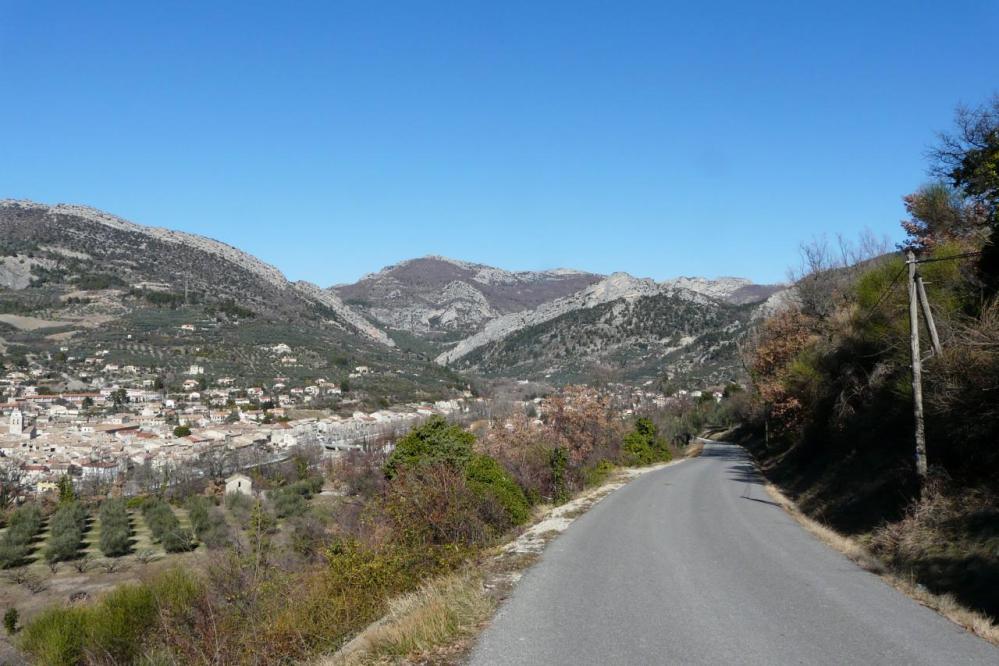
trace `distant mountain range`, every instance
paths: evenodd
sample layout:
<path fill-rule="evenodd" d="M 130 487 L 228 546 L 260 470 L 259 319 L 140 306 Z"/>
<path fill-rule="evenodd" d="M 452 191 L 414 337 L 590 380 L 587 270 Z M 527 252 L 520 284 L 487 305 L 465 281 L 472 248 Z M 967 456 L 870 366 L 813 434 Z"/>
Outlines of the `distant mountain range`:
<path fill-rule="evenodd" d="M 621 273 L 605 276 L 568 269 L 531 272 L 513 272 L 433 255 L 406 261 L 366 276 L 356 283 L 331 288 L 348 305 L 383 327 L 401 347 L 417 349 L 434 357 L 438 363 L 463 371 L 491 375 L 567 381 L 585 380 L 597 375 L 625 380 L 649 379 L 666 374 L 693 376 L 705 381 L 723 381 L 741 374 L 735 344 L 760 308 L 769 307 L 784 293 L 782 285 L 760 285 L 741 278 L 712 279 L 684 277 L 658 282 Z"/>
<path fill-rule="evenodd" d="M 331 372 L 350 363 L 364 363 L 390 371 L 398 377 L 384 391 L 394 397 L 425 392 L 429 395 L 461 382 L 454 372 L 563 381 L 585 380 L 598 376 L 638 381 L 671 374 L 718 382 L 740 374 L 734 344 L 761 308 L 769 307 L 785 293 L 781 285 L 760 285 L 741 278 L 710 279 L 685 277 L 659 282 L 619 273 L 605 276 L 570 269 L 518 272 L 436 256 L 408 260 L 368 275 L 355 283 L 327 288 L 304 282 L 291 282 L 277 269 L 232 246 L 194 234 L 138 225 L 88 207 L 0 200 L 0 323 L 3 345 L 24 345 L 37 354 L 61 339 L 91 346 L 124 337 L 119 354 L 163 358 L 165 348 L 178 346 L 171 326 L 185 317 L 206 321 L 203 349 L 171 351 L 179 368 L 191 353 L 220 356 L 217 371 L 261 376 L 282 370 L 259 352 L 264 345 L 285 342 L 302 348 L 301 374 Z"/>

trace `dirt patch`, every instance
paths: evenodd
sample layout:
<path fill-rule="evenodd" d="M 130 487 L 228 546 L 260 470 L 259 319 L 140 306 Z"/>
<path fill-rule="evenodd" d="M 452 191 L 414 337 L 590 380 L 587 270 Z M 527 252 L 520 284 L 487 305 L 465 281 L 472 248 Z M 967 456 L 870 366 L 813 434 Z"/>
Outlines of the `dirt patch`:
<path fill-rule="evenodd" d="M 74 330 L 70 331 L 66 331 L 52 334 L 45 336 L 46 339 L 58 342 L 65 341 L 70 339 L 79 333 L 79 331 Z"/>
<path fill-rule="evenodd" d="M 76 326 L 86 328 L 95 328 L 113 320 L 113 316 L 96 314 L 88 315 L 72 320 L 48 320 L 29 316 L 10 314 L 0 314 L 0 322 L 8 324 L 20 330 L 31 331 L 49 328 L 55 328 Z"/>
<path fill-rule="evenodd" d="M 30 331 L 40 329 L 61 327 L 74 325 L 74 322 L 66 321 L 47 320 L 39 318 L 13 314 L 0 314 L 0 322 L 8 324 L 20 330 Z"/>

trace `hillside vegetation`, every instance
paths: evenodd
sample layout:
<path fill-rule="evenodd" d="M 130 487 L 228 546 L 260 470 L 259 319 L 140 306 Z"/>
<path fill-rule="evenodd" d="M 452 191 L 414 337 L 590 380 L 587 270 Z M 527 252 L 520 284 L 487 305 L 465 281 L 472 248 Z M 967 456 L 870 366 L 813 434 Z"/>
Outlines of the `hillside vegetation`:
<path fill-rule="evenodd" d="M 921 480 L 915 463 L 906 266 L 901 252 L 869 259 L 862 252 L 855 262 L 837 262 L 820 244 L 807 248 L 810 268 L 798 285 L 798 303 L 763 322 L 747 360 L 755 383 L 755 452 L 769 476 L 793 494 L 805 512 L 843 532 L 858 536 L 898 573 L 940 593 L 953 593 L 965 604 L 999 619 L 999 388 L 999 271 L 994 257 L 999 236 L 999 96 L 984 108 L 959 111 L 956 133 L 944 137 L 934 159 L 934 172 L 941 178 L 904 199 L 911 218 L 902 223 L 909 235 L 904 247 L 916 252 L 944 352 L 933 356 L 928 339 L 923 343 L 925 416 L 929 478 Z"/>
<path fill-rule="evenodd" d="M 516 413 L 479 437 L 437 416 L 401 437 L 391 455 L 355 452 L 326 470 L 326 476 L 339 490 L 326 504 L 312 498 L 324 481 L 310 474 L 304 460 L 291 461 L 272 471 L 266 499 L 230 493 L 219 506 L 216 498 L 195 495 L 185 502 L 188 527 L 182 525 L 169 501 L 156 495 L 135 503 L 145 524 L 165 549 L 208 551 L 197 565 L 151 573 L 140 583 L 122 586 L 93 602 L 67 607 L 60 603 L 28 619 L 16 640 L 37 664 L 54 665 L 121 663 L 253 664 L 295 664 L 336 650 L 363 628 L 389 611 L 393 599 L 418 589 L 431 578 L 466 569 L 530 518 L 540 504 L 563 504 L 575 491 L 603 482 L 617 465 L 643 465 L 670 459 L 674 452 L 666 437 L 721 414 L 714 400 L 688 405 L 681 413 L 624 421 L 608 396 L 586 387 L 571 387 L 539 403 L 540 419 Z M 102 538 L 129 531 L 128 515 L 117 500 L 107 500 L 100 510 Z M 11 517 L 10 548 L 16 550 L 39 530 L 40 515 L 24 511 Z M 76 549 L 79 503 L 69 498 L 52 520 L 66 520 Z"/>
<path fill-rule="evenodd" d="M 79 362 L 103 349 L 102 364 L 137 367 L 155 373 L 169 385 L 180 382 L 192 363 L 204 367 L 207 377 L 235 377 L 240 386 L 270 382 L 281 375 L 297 383 L 321 377 L 340 383 L 356 365 L 366 365 L 374 372 L 354 382 L 356 397 L 400 402 L 448 397 L 465 384 L 459 378 L 415 353 L 400 351 L 386 333 L 344 304 L 335 294 L 306 283 L 290 283 L 279 270 L 237 249 L 205 237 L 135 224 L 86 207 L 0 200 L 0 358 L 26 368 L 30 359 L 47 359 L 55 389 L 80 373 Z M 282 343 L 292 350 L 285 359 L 272 349 Z M 78 360 L 75 368 L 65 364 L 68 356 Z"/>
<path fill-rule="evenodd" d="M 595 378 L 635 381 L 662 376 L 664 366 L 671 377 L 691 377 L 705 384 L 723 384 L 743 374 L 737 350 L 738 341 L 745 335 L 756 308 L 752 305 L 731 305 L 706 299 L 700 301 L 673 294 L 660 294 L 633 299 L 620 299 L 588 308 L 570 311 L 554 319 L 518 330 L 496 342 L 476 348 L 450 366 L 462 371 L 473 371 L 492 376 L 508 375 L 545 378 L 557 382 L 575 382 Z"/>

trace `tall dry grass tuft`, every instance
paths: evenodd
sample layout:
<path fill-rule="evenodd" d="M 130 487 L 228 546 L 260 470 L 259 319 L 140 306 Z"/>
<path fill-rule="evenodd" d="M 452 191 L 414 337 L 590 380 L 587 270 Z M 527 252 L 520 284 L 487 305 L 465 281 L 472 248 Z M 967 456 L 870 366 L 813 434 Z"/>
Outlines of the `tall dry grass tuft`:
<path fill-rule="evenodd" d="M 703 452 L 704 448 L 704 443 L 701 439 L 697 439 L 687 447 L 683 455 L 688 458 L 692 458 L 700 456 Z"/>
<path fill-rule="evenodd" d="M 416 591 L 393 600 L 388 614 L 379 622 L 369 627 L 338 653 L 319 662 L 317 666 L 357 666 L 363 664 L 382 663 L 403 657 L 412 658 L 455 643 L 463 637 L 471 635 L 477 626 L 489 617 L 496 603 L 484 590 L 482 573 L 470 569 L 431 580 Z"/>

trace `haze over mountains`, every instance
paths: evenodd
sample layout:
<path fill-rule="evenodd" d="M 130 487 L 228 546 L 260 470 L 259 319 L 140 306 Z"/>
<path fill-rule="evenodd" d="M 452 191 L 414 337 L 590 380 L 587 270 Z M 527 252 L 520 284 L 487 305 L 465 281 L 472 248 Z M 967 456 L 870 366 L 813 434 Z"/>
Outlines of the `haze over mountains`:
<path fill-rule="evenodd" d="M 407 260 L 368 275 L 353 284 L 324 288 L 310 283 L 289 281 L 281 271 L 232 246 L 198 235 L 139 225 L 91 208 L 7 200 L 1 202 L 0 308 L 6 343 L 25 345 L 38 352 L 60 340 L 108 342 L 117 336 L 131 342 L 118 345 L 122 354 L 163 356 L 163 347 L 177 346 L 172 331 L 179 321 L 199 317 L 210 323 L 201 341 L 219 363 L 218 371 L 266 375 L 279 370 L 260 348 L 282 342 L 302 349 L 302 372 L 314 372 L 351 361 L 388 369 L 422 387 L 431 376 L 443 385 L 456 380 L 445 368 L 488 375 L 568 381 L 601 377 L 638 381 L 669 375 L 718 382 L 739 375 L 735 344 L 759 309 L 783 294 L 779 285 L 759 285 L 741 278 L 710 279 L 686 277 L 660 282 L 619 273 L 606 276 L 570 269 L 518 272 L 436 256 Z M 182 364 L 189 350 L 182 349 L 175 360 Z"/>

